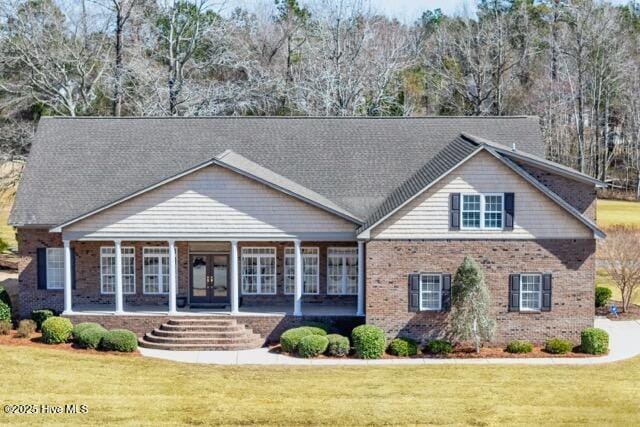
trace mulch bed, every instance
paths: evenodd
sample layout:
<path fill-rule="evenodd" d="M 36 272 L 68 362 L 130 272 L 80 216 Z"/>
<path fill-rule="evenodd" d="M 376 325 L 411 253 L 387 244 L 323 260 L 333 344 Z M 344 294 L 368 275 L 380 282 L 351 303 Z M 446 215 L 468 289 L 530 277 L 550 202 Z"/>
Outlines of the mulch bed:
<path fill-rule="evenodd" d="M 596 308 L 596 315 L 605 316 L 613 321 L 640 320 L 640 306 L 635 304 L 630 304 L 628 309 L 625 313 L 619 312 L 617 317 L 609 312 L 609 306 L 600 308 Z M 620 310 L 622 306 L 622 302 L 618 301 L 610 301 L 618 307 L 618 310 Z"/>
<path fill-rule="evenodd" d="M 16 336 L 16 331 L 11 331 L 10 335 L 0 335 L 0 346 L 13 346 L 32 347 L 68 351 L 76 353 L 99 355 L 103 355 L 107 354 L 124 357 L 135 357 L 140 356 L 140 352 L 127 353 L 111 352 L 107 352 L 91 349 L 82 348 L 73 343 L 51 344 L 42 343 L 41 334 L 37 332 L 33 334 L 31 338 L 20 338 Z"/>
<path fill-rule="evenodd" d="M 552 354 L 547 352 L 541 347 L 535 347 L 531 353 L 517 354 L 508 353 L 504 348 L 482 348 L 478 354 L 473 347 L 461 346 L 456 346 L 451 354 L 445 356 L 425 354 L 420 353 L 409 358 L 416 359 L 428 358 L 439 359 L 478 359 L 501 358 L 521 359 L 530 358 L 580 358 L 599 357 L 605 355 L 595 355 L 580 353 L 577 347 L 571 352 L 564 354 Z M 268 350 L 272 353 L 286 355 L 292 357 L 300 357 L 298 355 L 283 352 L 280 345 L 274 345 Z M 384 353 L 382 359 L 404 359 L 404 357 L 400 357 Z M 324 355 L 320 355 L 315 359 L 333 359 L 335 358 Z M 350 355 L 343 358 L 354 359 L 358 359 L 354 355 Z"/>

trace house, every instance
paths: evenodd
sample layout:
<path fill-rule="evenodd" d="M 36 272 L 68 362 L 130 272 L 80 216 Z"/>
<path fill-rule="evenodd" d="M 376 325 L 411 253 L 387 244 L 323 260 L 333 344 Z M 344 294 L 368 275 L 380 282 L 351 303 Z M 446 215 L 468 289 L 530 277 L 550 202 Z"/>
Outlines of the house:
<path fill-rule="evenodd" d="M 390 337 L 401 335 L 423 340 L 445 334 L 450 303 L 452 276 L 466 254 L 475 258 L 484 269 L 497 323 L 497 343 L 519 338 L 538 342 L 555 335 L 577 340 L 581 330 L 592 325 L 594 314 L 594 275 L 596 238 L 604 235 L 595 222 L 596 190 L 602 183 L 573 169 L 545 160 L 538 117 L 334 118 L 227 117 L 213 118 L 42 118 L 9 221 L 17 228 L 20 256 L 20 315 L 27 317 L 32 309 L 52 307 L 75 321 L 96 321 L 108 327 L 127 327 L 161 348 L 192 348 L 198 342 L 174 330 L 194 332 L 199 324 L 254 332 L 250 341 L 276 339 L 285 328 L 310 321 L 326 321 L 345 326 L 367 322 L 382 327 Z"/>

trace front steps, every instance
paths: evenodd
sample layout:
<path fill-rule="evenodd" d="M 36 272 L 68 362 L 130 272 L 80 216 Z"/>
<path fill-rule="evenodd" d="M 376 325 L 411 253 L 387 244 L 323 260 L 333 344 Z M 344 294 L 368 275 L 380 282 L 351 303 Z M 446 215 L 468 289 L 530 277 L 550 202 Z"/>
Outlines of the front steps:
<path fill-rule="evenodd" d="M 234 319 L 220 318 L 182 318 L 178 319 L 171 319 L 166 323 L 155 329 L 139 339 L 140 346 L 146 348 L 166 350 L 201 351 L 208 350 L 242 350 L 258 348 L 263 345 L 264 339 Z"/>

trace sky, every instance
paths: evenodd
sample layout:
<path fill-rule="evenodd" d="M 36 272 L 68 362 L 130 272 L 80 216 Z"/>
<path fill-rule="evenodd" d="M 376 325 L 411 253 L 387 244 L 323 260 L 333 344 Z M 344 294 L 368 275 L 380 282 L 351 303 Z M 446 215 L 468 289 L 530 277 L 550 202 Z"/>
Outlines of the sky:
<path fill-rule="evenodd" d="M 477 0 L 370 0 L 373 8 L 376 11 L 398 19 L 402 22 L 411 23 L 420 17 L 425 10 L 431 10 L 439 8 L 447 15 L 457 15 L 464 14 L 465 10 L 474 13 Z M 274 0 L 226 0 L 225 9 L 229 10 L 239 6 L 251 9 L 257 5 L 263 6 L 267 5 L 270 7 L 274 4 Z M 630 0 L 608 0 L 614 4 L 627 4 Z M 302 0 L 301 3 L 311 3 L 315 0 Z"/>

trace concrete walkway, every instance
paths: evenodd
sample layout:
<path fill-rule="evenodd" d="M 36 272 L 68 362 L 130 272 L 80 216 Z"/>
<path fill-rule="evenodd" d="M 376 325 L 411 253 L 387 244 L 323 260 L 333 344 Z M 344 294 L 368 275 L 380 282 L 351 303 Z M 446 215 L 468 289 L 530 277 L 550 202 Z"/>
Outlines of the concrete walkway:
<path fill-rule="evenodd" d="M 458 365 L 467 364 L 494 364 L 553 365 L 590 365 L 625 360 L 640 354 L 640 321 L 614 321 L 604 318 L 596 318 L 595 326 L 606 330 L 610 336 L 610 351 L 607 356 L 582 358 L 549 358 L 507 359 L 503 358 L 481 359 L 434 359 L 430 358 L 408 359 L 384 359 L 372 360 L 350 359 L 305 359 L 270 353 L 267 348 L 238 351 L 171 351 L 140 348 L 140 352 L 143 356 L 181 362 L 192 363 L 228 365 L 429 365 L 454 364 Z"/>

